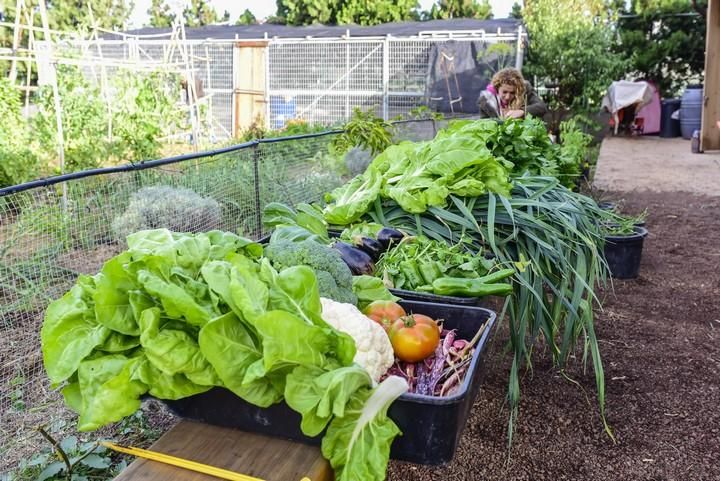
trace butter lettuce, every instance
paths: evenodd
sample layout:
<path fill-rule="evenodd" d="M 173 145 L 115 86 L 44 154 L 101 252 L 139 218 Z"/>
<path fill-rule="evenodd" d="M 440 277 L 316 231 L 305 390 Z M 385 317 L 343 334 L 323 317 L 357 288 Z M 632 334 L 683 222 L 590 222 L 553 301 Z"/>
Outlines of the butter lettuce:
<path fill-rule="evenodd" d="M 366 370 L 352 362 L 356 352 L 355 340 L 324 322 L 317 280 L 311 267 L 295 266 L 277 272 L 262 254 L 262 246 L 230 233 L 179 234 L 162 229 L 139 232 L 128 237 L 128 250 L 109 260 L 95 276 L 82 276 L 64 296 L 48 305 L 41 332 L 42 350 L 46 370 L 53 384 L 61 386 L 66 404 L 78 413 L 78 430 L 94 430 L 134 413 L 140 406 L 142 396 L 147 394 L 162 399 L 179 399 L 207 391 L 215 386 L 227 388 L 247 402 L 266 407 L 284 400 L 302 415 L 301 429 L 312 436 L 328 430 L 322 451 L 337 470 L 338 479 L 384 480 L 390 444 L 399 431 L 386 415 L 387 405 L 404 391 L 395 381 L 385 381 L 374 389 Z M 356 288 L 364 292 L 363 299 L 388 294 L 383 287 L 365 280 Z M 305 224 L 321 230 L 317 211 L 310 207 L 301 211 Z"/>

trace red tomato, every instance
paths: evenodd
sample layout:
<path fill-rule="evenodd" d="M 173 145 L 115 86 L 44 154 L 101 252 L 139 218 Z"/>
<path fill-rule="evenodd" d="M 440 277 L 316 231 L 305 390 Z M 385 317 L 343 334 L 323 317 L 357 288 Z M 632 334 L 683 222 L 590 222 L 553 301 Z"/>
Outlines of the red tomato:
<path fill-rule="evenodd" d="M 407 315 L 404 309 L 398 304 L 396 302 L 384 300 L 376 300 L 367 306 L 362 312 L 369 318 L 378 323 L 387 330 L 390 324 L 396 320 Z"/>
<path fill-rule="evenodd" d="M 436 349 L 440 341 L 440 329 L 434 320 L 427 316 L 420 314 L 413 314 L 413 315 L 397 319 L 391 324 L 388 334 L 395 354 L 398 359 L 408 362 L 418 362 L 430 356 Z"/>

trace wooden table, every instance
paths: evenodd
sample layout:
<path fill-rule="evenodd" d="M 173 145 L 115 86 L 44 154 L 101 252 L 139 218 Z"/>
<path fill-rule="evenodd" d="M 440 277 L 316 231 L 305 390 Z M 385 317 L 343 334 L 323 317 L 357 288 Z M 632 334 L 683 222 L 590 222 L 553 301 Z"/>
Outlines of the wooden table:
<path fill-rule="evenodd" d="M 196 422 L 182 420 L 152 445 L 151 450 L 260 478 L 266 481 L 300 481 L 304 476 L 314 481 L 331 481 L 335 478 L 329 464 L 322 456 L 319 448 L 294 442 Z M 153 461 L 137 458 L 116 478 L 116 481 L 142 480 L 155 481 L 211 481 L 219 478 Z"/>

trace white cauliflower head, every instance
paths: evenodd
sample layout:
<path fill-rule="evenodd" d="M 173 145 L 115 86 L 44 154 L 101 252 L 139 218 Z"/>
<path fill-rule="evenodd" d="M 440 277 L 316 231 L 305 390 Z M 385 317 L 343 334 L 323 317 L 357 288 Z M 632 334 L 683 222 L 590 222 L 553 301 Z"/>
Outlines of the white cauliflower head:
<path fill-rule="evenodd" d="M 394 355 L 392 346 L 385 330 L 377 323 L 368 318 L 353 304 L 341 303 L 321 297 L 322 309 L 322 316 L 325 321 L 336 329 L 349 335 L 356 341 L 356 354 L 353 361 L 367 370 L 372 379 L 376 382 L 381 378 L 394 363 Z"/>

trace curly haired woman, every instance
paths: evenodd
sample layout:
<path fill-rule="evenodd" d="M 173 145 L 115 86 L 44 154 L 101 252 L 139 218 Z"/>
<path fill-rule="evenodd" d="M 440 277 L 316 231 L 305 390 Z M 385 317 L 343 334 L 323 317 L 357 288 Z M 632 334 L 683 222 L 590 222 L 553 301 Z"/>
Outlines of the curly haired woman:
<path fill-rule="evenodd" d="M 522 118 L 527 114 L 541 118 L 547 111 L 546 105 L 534 91 L 529 82 L 525 81 L 522 75 L 516 68 L 506 68 L 496 72 L 487 88 L 480 95 L 478 102 L 480 118 Z"/>

